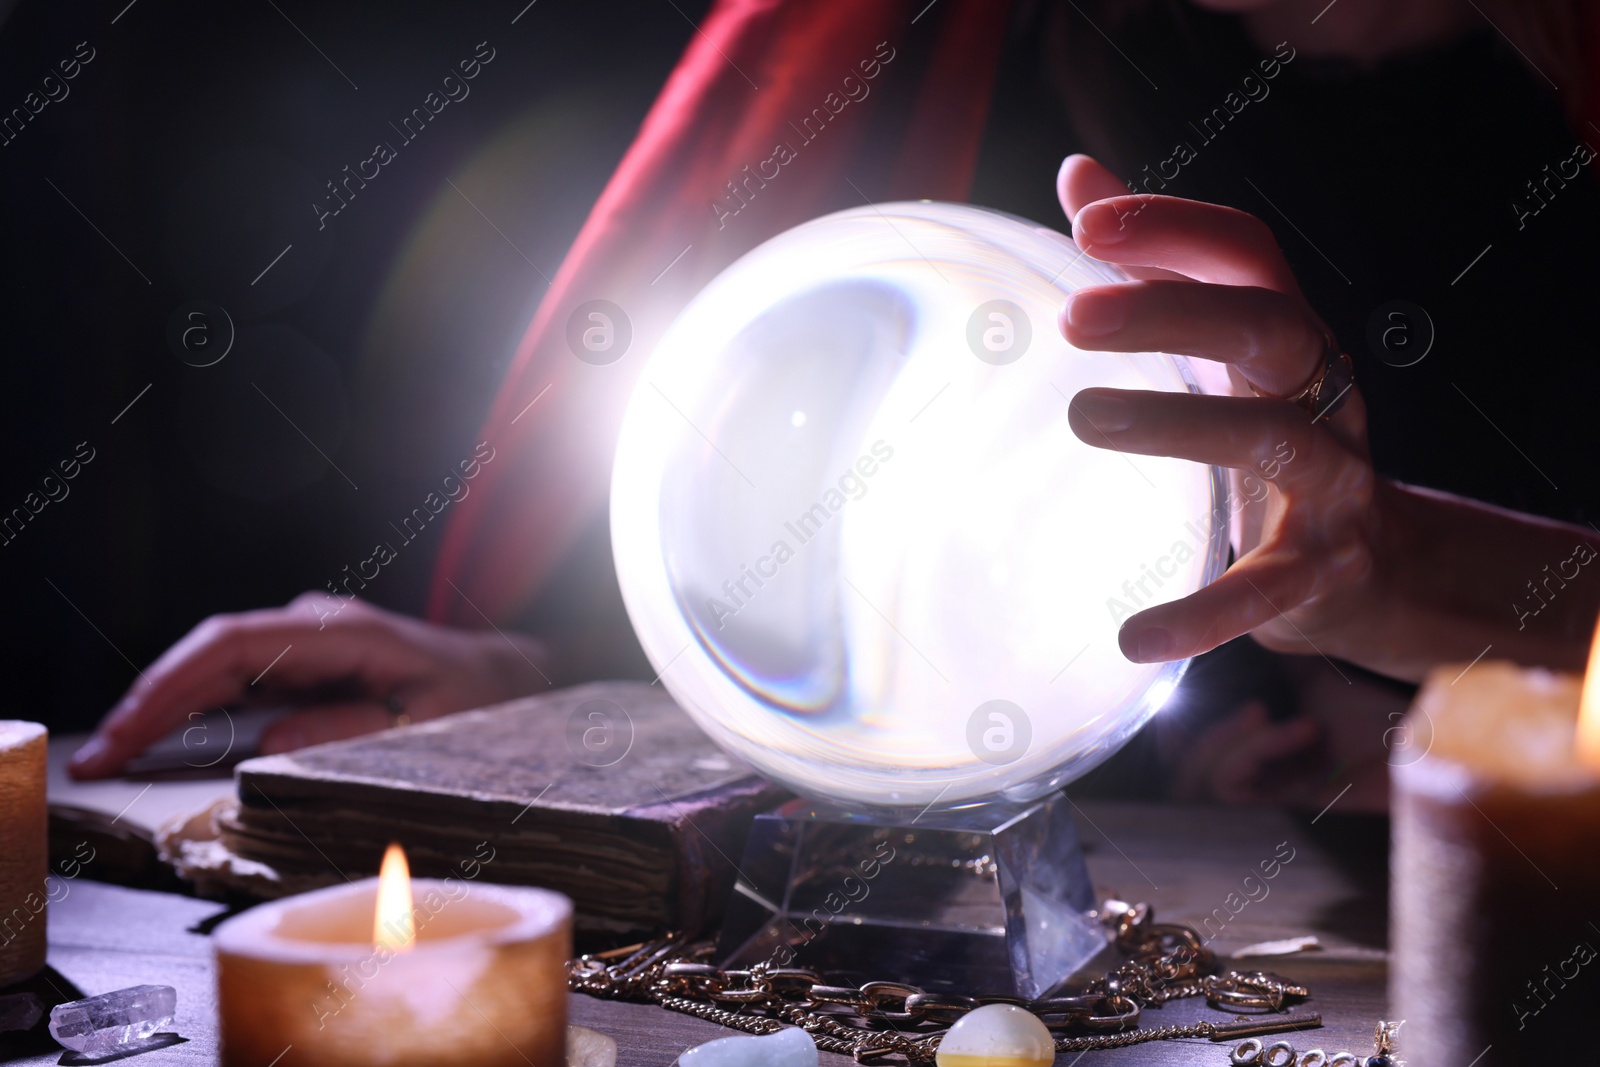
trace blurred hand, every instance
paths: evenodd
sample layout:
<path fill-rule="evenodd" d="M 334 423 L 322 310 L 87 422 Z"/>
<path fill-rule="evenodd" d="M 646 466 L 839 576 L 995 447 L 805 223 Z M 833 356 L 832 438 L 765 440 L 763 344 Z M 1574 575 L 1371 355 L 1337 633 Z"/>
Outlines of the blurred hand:
<path fill-rule="evenodd" d="M 1260 701 L 1250 701 L 1214 721 L 1185 723 L 1182 717 L 1162 720 L 1162 761 L 1171 767 L 1170 798 L 1187 802 L 1290 806 L 1313 814 L 1327 810 L 1336 801 L 1339 814 L 1387 811 L 1390 768 L 1419 760 L 1433 739 L 1398 728 L 1410 702 L 1410 688 L 1313 657 L 1293 657 L 1285 663 L 1296 689 L 1296 716 L 1275 722 Z"/>
<path fill-rule="evenodd" d="M 541 644 L 525 636 L 444 628 L 375 607 L 365 602 L 311 591 L 283 607 L 207 618 L 165 653 L 138 678 L 71 761 L 68 769 L 75 778 L 114 776 L 134 756 L 198 712 L 235 704 L 297 703 L 302 708 L 273 724 L 262 738 L 262 751 L 273 753 L 389 728 L 399 713 L 415 722 L 549 688 L 550 682 L 537 664 L 547 656 Z"/>
<path fill-rule="evenodd" d="M 1083 289 L 1069 298 L 1061 317 L 1062 334 L 1076 347 L 1100 351 L 1165 352 L 1195 357 L 1210 396 L 1091 388 L 1075 395 L 1068 414 L 1075 433 L 1087 444 L 1131 453 L 1179 457 L 1233 469 L 1236 499 L 1246 500 L 1232 531 L 1239 559 L 1219 580 L 1185 599 L 1141 611 L 1124 621 L 1118 639 L 1126 657 L 1142 663 L 1196 656 L 1246 632 L 1274 651 L 1347 655 L 1350 635 L 1376 607 L 1374 547 L 1380 530 L 1381 492 L 1366 449 L 1365 405 L 1353 388 L 1337 414 L 1316 420 L 1280 398 L 1299 392 L 1323 366 L 1325 326 L 1305 301 L 1268 227 L 1235 209 L 1169 197 L 1129 194 L 1126 185 L 1089 157 L 1075 155 L 1064 162 L 1057 186 L 1079 247 L 1097 259 L 1116 264 L 1137 280 Z"/>
<path fill-rule="evenodd" d="M 1197 737 L 1185 737 L 1185 743 L 1174 752 L 1170 791 L 1171 798 L 1189 803 L 1217 803 L 1233 805 L 1269 804 L 1304 807 L 1325 801 L 1325 732 L 1318 721 L 1305 715 L 1276 723 L 1270 720 L 1265 705 L 1253 700 L 1206 728 Z"/>

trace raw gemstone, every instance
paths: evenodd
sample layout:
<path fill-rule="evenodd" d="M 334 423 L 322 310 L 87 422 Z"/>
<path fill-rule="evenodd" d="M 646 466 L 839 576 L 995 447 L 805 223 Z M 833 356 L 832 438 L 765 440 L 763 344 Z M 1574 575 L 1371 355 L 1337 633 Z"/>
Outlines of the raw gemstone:
<path fill-rule="evenodd" d="M 55 1040 L 69 1049 L 91 1056 L 101 1056 L 147 1039 L 174 1022 L 176 991 L 170 986 L 140 985 L 56 1006 L 50 1012 L 50 1031 Z"/>
<path fill-rule="evenodd" d="M 615 1067 L 618 1049 L 616 1041 L 607 1035 L 580 1026 L 568 1025 L 567 1030 L 566 1067 Z"/>
<path fill-rule="evenodd" d="M 936 1067 L 1051 1067 L 1055 1060 L 1055 1045 L 1047 1028 L 1035 1015 L 1019 1007 L 1005 1004 L 990 1004 L 978 1008 L 959 1018 L 941 1040 L 936 1055 Z"/>
<path fill-rule="evenodd" d="M 809 1034 L 798 1028 L 788 1027 L 769 1035 L 725 1038 L 712 1041 L 685 1051 L 677 1061 L 678 1067 L 818 1067 L 819 1059 L 815 1044 Z"/>
<path fill-rule="evenodd" d="M 0 996 L 0 1032 L 11 1031 L 24 1031 L 32 1029 L 43 1015 L 43 1004 L 34 993 L 24 993 Z"/>

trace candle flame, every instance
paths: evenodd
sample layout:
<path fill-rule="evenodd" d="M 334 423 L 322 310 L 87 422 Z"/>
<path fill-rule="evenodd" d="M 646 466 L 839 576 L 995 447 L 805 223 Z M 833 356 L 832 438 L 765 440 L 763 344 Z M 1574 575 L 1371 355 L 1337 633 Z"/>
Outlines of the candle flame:
<path fill-rule="evenodd" d="M 398 843 L 391 843 L 386 850 L 380 870 L 375 912 L 373 941 L 376 948 L 387 948 L 396 952 L 410 951 L 416 938 L 413 914 L 413 901 L 408 864 L 404 852 Z"/>
<path fill-rule="evenodd" d="M 1592 647 L 1581 695 L 1576 734 L 1576 751 L 1579 762 L 1592 769 L 1600 771 L 1600 629 L 1597 629 Z"/>

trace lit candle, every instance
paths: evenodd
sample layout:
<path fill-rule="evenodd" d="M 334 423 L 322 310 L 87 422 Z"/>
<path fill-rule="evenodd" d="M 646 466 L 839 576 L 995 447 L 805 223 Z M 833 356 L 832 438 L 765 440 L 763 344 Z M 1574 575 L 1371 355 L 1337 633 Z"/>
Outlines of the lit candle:
<path fill-rule="evenodd" d="M 46 920 L 48 857 L 48 823 L 46 794 L 47 732 L 45 726 L 29 722 L 0 720 L 0 988 L 41 971 L 46 961 Z"/>
<path fill-rule="evenodd" d="M 571 954 L 572 903 L 560 894 L 542 889 L 493 885 L 452 878 L 410 880 L 402 850 L 391 845 L 379 877 L 266 903 L 221 924 L 215 932 L 224 1067 L 364 1067 L 432 1067 L 458 1063 L 484 1067 L 561 1067 L 565 1060 L 567 986 L 565 964 Z"/>
<path fill-rule="evenodd" d="M 1592 653 L 1587 680 L 1495 662 L 1441 668 L 1427 679 L 1406 721 L 1410 753 L 1427 750 L 1421 758 L 1394 761 L 1390 1000 L 1395 1015 L 1406 1020 L 1400 1050 L 1412 1062 L 1465 1067 L 1554 1062 L 1589 1042 L 1595 994 L 1600 987 L 1600 774 L 1600 664 Z"/>
<path fill-rule="evenodd" d="M 1577 761 L 1591 770 L 1600 772 L 1600 628 L 1597 628 L 1591 646 L 1591 651 L 1580 695 L 1579 712 L 1575 735 L 1575 749 Z"/>

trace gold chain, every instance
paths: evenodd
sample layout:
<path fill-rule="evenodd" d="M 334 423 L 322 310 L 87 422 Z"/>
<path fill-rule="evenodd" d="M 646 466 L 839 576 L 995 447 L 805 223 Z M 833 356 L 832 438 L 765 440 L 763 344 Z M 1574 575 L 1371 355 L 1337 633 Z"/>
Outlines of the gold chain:
<path fill-rule="evenodd" d="M 1286 1005 L 1310 997 L 1310 989 L 1266 972 L 1215 972 L 1216 960 L 1193 928 L 1179 924 L 1156 924 L 1149 905 L 1107 901 L 1096 915 L 1113 931 L 1113 942 L 1128 959 L 1073 995 L 1028 1000 L 1001 996 L 967 997 L 926 991 L 903 983 L 875 981 L 856 986 L 831 986 L 817 972 L 760 962 L 746 969 L 725 970 L 709 964 L 715 946 L 709 941 L 690 943 L 678 935 L 579 958 L 569 963 L 569 989 L 603 998 L 646 1001 L 750 1034 L 768 1034 L 790 1024 L 807 1030 L 820 1050 L 848 1055 L 863 1063 L 882 1063 L 898 1057 L 911 1066 L 931 1064 L 946 1029 L 968 1011 L 988 1003 L 1010 1003 L 1032 1011 L 1053 1033 L 1058 1053 L 1114 1048 L 1156 1040 L 1197 1037 L 1218 1040 L 1321 1026 L 1316 1013 L 1233 1022 L 1203 1022 L 1139 1029 L 1142 1006 L 1202 995 L 1214 1009 L 1282 1012 Z M 1068 1030 L 1091 1031 L 1074 1037 L 1061 1033 Z"/>

